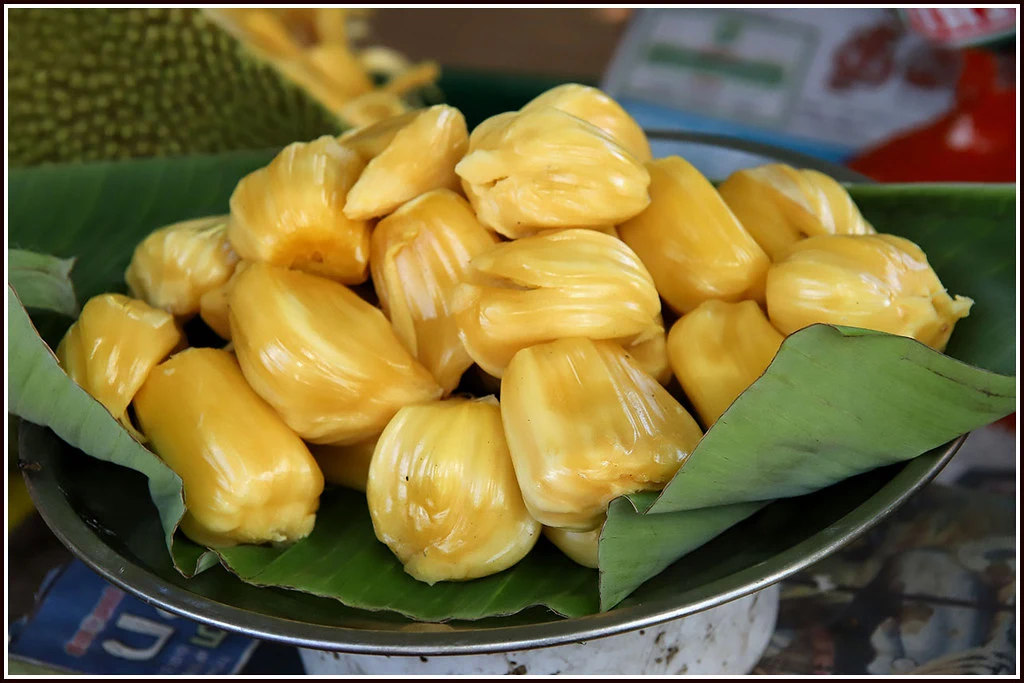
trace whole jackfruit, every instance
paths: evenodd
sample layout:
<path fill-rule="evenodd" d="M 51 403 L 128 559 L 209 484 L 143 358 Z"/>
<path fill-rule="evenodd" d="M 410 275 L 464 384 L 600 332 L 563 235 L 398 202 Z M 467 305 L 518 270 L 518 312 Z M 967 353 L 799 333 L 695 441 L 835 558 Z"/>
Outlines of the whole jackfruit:
<path fill-rule="evenodd" d="M 688 412 L 617 344 L 580 338 L 569 338 L 525 348 L 516 354 L 503 376 L 501 390 L 501 410 L 505 433 L 523 498 L 532 516 L 544 525 L 583 531 L 599 526 L 609 503 L 618 496 L 662 488 L 674 475 L 701 438 L 701 430 Z"/>
<path fill-rule="evenodd" d="M 184 337 L 174 318 L 168 313 L 119 294 L 102 294 L 91 298 L 85 305 L 78 320 L 72 324 L 57 347 L 56 356 L 68 376 L 106 408 L 135 438 L 144 439 L 133 427 L 127 411 L 131 401 L 151 371 L 173 351 L 184 346 Z"/>
<path fill-rule="evenodd" d="M 864 219 L 847 191 L 831 177 L 814 170 L 799 170 L 783 164 L 770 164 L 753 168 L 736 171 L 719 186 L 718 191 L 733 213 L 773 261 L 778 259 L 787 248 L 798 240 L 811 236 L 831 234 L 874 234 L 874 228 Z"/>
<path fill-rule="evenodd" d="M 596 126 L 557 109 L 547 107 L 499 115 L 480 124 L 470 138 L 469 151 L 456 167 L 464 190 L 482 223 L 503 235 L 513 239 L 551 228 L 590 227 L 617 224 L 638 214 L 649 205 L 649 174 L 640 162 L 616 141 Z"/>
<path fill-rule="evenodd" d="M 243 373 L 255 391 L 279 412 L 285 423 L 306 440 L 318 444 L 353 444 L 379 434 L 402 406 L 438 399 L 443 391 L 430 374 L 403 346 L 383 313 L 341 284 L 319 277 L 262 263 L 251 263 L 239 273 L 228 296 L 231 336 Z"/>
<path fill-rule="evenodd" d="M 494 396 L 475 400 L 456 399 L 407 407 L 400 410 L 381 435 L 372 458 L 367 485 L 367 502 L 377 537 L 395 553 L 411 576 L 426 583 L 472 579 L 500 572 L 522 559 L 539 539 L 541 527 L 526 510 L 502 430 L 501 412 Z"/>
<path fill-rule="evenodd" d="M 352 151 L 342 146 L 333 137 L 325 136 L 308 143 L 293 143 L 280 152 L 269 165 L 251 173 L 240 180 L 230 199 L 231 212 L 227 234 L 233 248 L 244 259 L 298 269 L 349 284 L 358 284 L 368 279 L 370 223 L 347 217 L 343 211 L 346 200 L 364 167 L 363 161 Z"/>
<path fill-rule="evenodd" d="M 110 160 L 137 157 L 215 153 L 235 150 L 280 148 L 294 141 L 338 133 L 347 126 L 371 123 L 402 110 L 437 101 L 438 66 L 431 62 L 378 72 L 353 47 L 352 40 L 366 34 L 365 10 L 336 8 L 153 8 L 13 9 L 9 12 L 8 73 L 10 98 L 8 160 L 13 167 L 52 162 Z"/>
<path fill-rule="evenodd" d="M 708 299 L 735 301 L 748 299 L 763 300 L 764 278 L 770 262 L 767 256 L 732 213 L 713 187 L 696 168 L 678 156 L 649 161 L 651 205 L 641 214 L 617 226 L 621 239 L 635 251 L 648 269 L 665 301 L 678 313 L 686 313 Z"/>
<path fill-rule="evenodd" d="M 810 237 L 792 245 L 769 271 L 767 282 L 768 313 L 773 325 L 786 335 L 815 323 L 843 325 L 880 331 L 913 338 L 941 352 L 945 348 L 956 322 L 968 315 L 974 300 L 961 296 L 950 297 L 929 264 L 923 251 L 910 240 L 891 235 L 829 236 Z"/>
<path fill-rule="evenodd" d="M 447 393 L 452 391 L 473 361 L 462 345 L 452 307 L 454 290 L 463 278 L 470 260 L 494 246 L 495 238 L 480 225 L 466 200 L 450 190 L 442 189 L 429 192 L 403 205 L 375 226 L 371 241 L 371 266 L 373 281 L 381 306 L 402 342 L 435 377 Z"/>
<path fill-rule="evenodd" d="M 706 426 L 710 427 L 743 391 L 747 389 L 768 367 L 782 344 L 784 338 L 770 323 L 756 302 L 750 301 L 733 303 L 711 300 L 704 303 L 682 317 L 674 324 L 668 336 L 668 355 L 673 372 Z"/>
<path fill-rule="evenodd" d="M 238 260 L 228 241 L 226 232 L 227 216 L 215 216 L 181 222 L 154 231 L 137 246 L 124 277 L 132 296 L 181 318 L 187 318 L 199 312 L 201 299 L 206 293 L 223 285 L 233 273 Z"/>
<path fill-rule="evenodd" d="M 194 348 L 181 352 L 153 370 L 133 401 L 140 426 L 157 454 L 182 480 L 187 511 L 181 522 L 181 530 L 195 542 L 216 547 L 245 543 L 288 542 L 299 540 L 312 532 L 324 478 L 305 445 L 248 385 L 234 357 L 225 351 L 208 348 Z"/>
<path fill-rule="evenodd" d="M 196 8 L 11 8 L 8 13 L 8 82 L 9 109 L 8 161 L 11 166 L 152 156 L 218 153 L 231 150 L 272 148 L 341 131 L 340 120 L 299 85 L 289 80 Z"/>
<path fill-rule="evenodd" d="M 461 339 L 468 354 L 485 371 L 499 378 L 516 352 L 531 345 L 571 336 L 613 340 L 631 347 L 664 332 L 660 320 L 660 300 L 654 283 L 637 256 L 620 240 L 593 230 L 571 229 L 550 232 L 499 244 L 471 260 L 463 283 L 456 288 L 453 305 Z"/>

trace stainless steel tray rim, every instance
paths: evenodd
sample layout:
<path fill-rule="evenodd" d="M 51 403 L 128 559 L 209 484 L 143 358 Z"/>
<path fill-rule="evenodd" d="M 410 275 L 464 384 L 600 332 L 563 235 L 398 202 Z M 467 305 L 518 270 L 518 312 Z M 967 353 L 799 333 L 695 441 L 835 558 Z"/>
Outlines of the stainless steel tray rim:
<path fill-rule="evenodd" d="M 945 446 L 936 461 L 909 487 L 889 499 L 878 515 L 861 519 L 857 524 L 823 544 L 814 536 L 784 551 L 781 566 L 768 573 L 760 573 L 755 565 L 706 585 L 723 589 L 704 599 L 677 605 L 670 599 L 612 610 L 603 613 L 537 624 L 470 630 L 450 630 L 442 624 L 413 624 L 402 630 L 374 630 L 315 624 L 256 613 L 200 596 L 161 580 L 102 543 L 86 543 L 96 533 L 79 517 L 47 471 L 24 470 L 27 486 L 41 516 L 60 541 L 90 568 L 121 589 L 158 608 L 219 628 L 251 637 L 307 648 L 356 654 L 400 656 L 444 656 L 501 653 L 582 642 L 633 631 L 691 615 L 759 591 L 823 559 L 885 519 L 936 476 L 964 443 L 966 434 Z M 855 517 L 863 505 L 847 515 Z"/>

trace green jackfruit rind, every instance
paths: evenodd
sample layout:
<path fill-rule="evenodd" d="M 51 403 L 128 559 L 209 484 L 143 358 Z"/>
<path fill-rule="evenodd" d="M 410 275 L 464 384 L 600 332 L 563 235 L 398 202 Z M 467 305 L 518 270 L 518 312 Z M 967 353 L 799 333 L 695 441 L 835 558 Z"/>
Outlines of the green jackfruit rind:
<path fill-rule="evenodd" d="M 8 163 L 15 167 L 51 162 L 112 160 L 136 157 L 216 153 L 244 149 L 273 148 L 342 131 L 341 121 L 297 85 L 293 84 L 266 62 L 251 55 L 241 43 L 206 18 L 200 10 L 183 8 L 10 9 L 8 15 L 8 96 L 9 114 Z"/>

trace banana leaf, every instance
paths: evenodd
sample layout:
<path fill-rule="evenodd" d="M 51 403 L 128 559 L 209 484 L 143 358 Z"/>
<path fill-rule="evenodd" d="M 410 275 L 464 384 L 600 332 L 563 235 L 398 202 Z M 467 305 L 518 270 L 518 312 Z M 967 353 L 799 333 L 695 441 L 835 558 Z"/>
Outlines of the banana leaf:
<path fill-rule="evenodd" d="M 856 473 L 912 457 L 955 436 L 1012 412 L 1015 401 L 1015 320 L 1013 186 L 971 187 L 864 186 L 850 189 L 863 212 L 880 231 L 904 235 L 922 245 L 949 290 L 978 301 L 970 317 L 958 324 L 946 357 L 905 338 L 816 325 L 790 337 L 765 375 L 731 407 L 660 497 L 642 496 L 613 503 L 602 535 L 599 573 L 570 564 L 545 542 L 514 568 L 487 579 L 429 587 L 412 581 L 384 546 L 376 542 L 360 496 L 340 489 L 325 493 L 315 533 L 291 548 L 243 547 L 212 553 L 171 532 L 181 512 L 181 495 L 157 469 L 160 461 L 135 442 L 99 433 L 113 419 L 63 375 L 16 298 L 9 294 L 8 320 L 12 337 L 8 366 L 24 370 L 9 386 L 15 413 L 53 429 L 70 447 L 147 473 L 162 526 L 179 571 L 188 574 L 217 561 L 244 581 L 334 598 L 350 608 L 393 611 L 424 621 L 486 618 L 541 604 L 568 617 L 610 608 L 641 583 L 769 501 L 817 489 Z M 267 162 L 270 152 L 13 171 L 9 179 L 11 245 L 77 261 L 71 276 L 82 300 L 97 293 L 123 290 L 123 273 L 135 245 L 149 230 L 174 221 L 222 212 L 239 177 Z M 34 316 L 45 339 L 54 345 L 69 322 Z M 784 386 L 793 368 L 814 382 L 813 387 Z M 62 396 L 59 411 L 39 400 L 47 394 Z M 771 487 L 750 472 L 774 472 Z"/>
<path fill-rule="evenodd" d="M 70 273 L 74 265 L 74 259 L 60 259 L 52 256 L 16 249 L 8 249 L 8 281 L 26 308 L 53 312 L 72 317 L 78 316 L 79 310 Z"/>
<path fill-rule="evenodd" d="M 181 480 L 162 461 L 133 438 L 102 405 L 83 390 L 64 373 L 50 349 L 42 342 L 13 288 L 8 286 L 8 391 L 11 413 L 31 422 L 49 427 L 65 441 L 96 457 L 139 471 L 148 478 L 151 497 L 160 516 L 166 542 L 170 548 L 174 532 L 185 510 Z"/>

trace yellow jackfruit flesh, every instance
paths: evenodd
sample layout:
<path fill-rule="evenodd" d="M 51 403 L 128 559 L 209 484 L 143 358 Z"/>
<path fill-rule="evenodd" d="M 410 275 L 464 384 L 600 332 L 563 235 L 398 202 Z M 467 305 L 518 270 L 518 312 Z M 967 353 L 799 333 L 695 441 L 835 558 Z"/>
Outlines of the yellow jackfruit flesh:
<path fill-rule="evenodd" d="M 395 553 L 412 577 L 427 583 L 473 579 L 497 573 L 515 564 L 529 552 L 540 536 L 540 525 L 531 517 L 523 503 L 502 428 L 501 413 L 494 396 L 475 400 L 455 399 L 402 408 L 381 435 L 372 458 L 367 485 L 367 502 L 377 537 Z"/>
<path fill-rule="evenodd" d="M 702 304 L 675 322 L 668 336 L 668 356 L 674 373 L 685 393 L 689 397 L 706 427 L 710 427 L 743 391 L 766 370 L 783 342 L 783 337 L 770 323 L 756 302 L 730 303 L 712 300 Z"/>
<path fill-rule="evenodd" d="M 133 401 L 140 425 L 158 456 L 182 478 L 187 511 L 181 522 L 181 530 L 196 543 L 217 547 L 240 543 L 293 542 L 312 532 L 324 478 L 305 445 L 248 385 L 233 355 L 211 347 L 185 350 L 154 369 Z"/>
<path fill-rule="evenodd" d="M 310 450 L 328 483 L 340 485 L 352 489 L 365 492 L 370 464 L 379 435 L 350 445 L 310 445 Z"/>
<path fill-rule="evenodd" d="M 228 236 L 232 246 L 241 258 L 305 271 L 348 284 L 364 283 L 368 276 L 370 226 L 366 221 L 349 219 L 342 211 L 347 197 L 365 165 L 356 153 L 340 145 L 333 137 L 325 136 L 312 142 L 290 144 L 266 167 L 249 174 L 240 181 L 231 197 Z"/>
<path fill-rule="evenodd" d="M 487 372 L 499 378 L 514 354 L 525 347 L 565 337 L 580 337 L 615 340 L 627 346 L 643 343 L 653 336 L 664 333 L 659 320 L 660 300 L 652 279 L 636 255 L 622 241 L 593 230 L 574 229 L 550 232 L 499 244 L 471 260 L 464 282 L 457 287 L 453 304 L 462 342 L 470 357 Z"/>
<path fill-rule="evenodd" d="M 443 391 L 427 370 L 405 349 L 382 312 L 366 302 L 348 288 L 330 280 L 261 263 L 251 263 L 239 273 L 229 295 L 229 312 L 232 342 L 242 370 L 255 391 L 276 409 L 286 423 L 305 440 L 319 444 L 353 444 L 380 433 L 401 406 L 437 399 Z"/>
<path fill-rule="evenodd" d="M 127 412 L 130 403 L 152 370 L 173 351 L 183 346 L 184 338 L 172 315 L 143 302 L 118 294 L 102 294 L 93 297 L 86 303 L 77 321 L 71 325 L 56 350 L 56 356 L 68 376 L 100 403 L 137 439 L 144 440 L 133 427 Z"/>
<path fill-rule="evenodd" d="M 348 194 L 344 209 L 346 215 L 355 220 L 364 220 L 386 215 L 404 203 L 428 191 L 442 188 L 457 189 L 459 185 L 454 166 L 465 153 L 468 142 L 468 134 L 464 117 L 458 109 L 445 105 L 437 105 L 427 109 L 413 112 L 360 129 L 351 130 L 340 138 L 341 143 L 361 156 L 366 163 L 365 169 Z"/>
<path fill-rule="evenodd" d="M 362 95 L 347 102 L 338 109 L 339 116 L 350 125 L 357 127 L 368 126 L 407 113 L 409 109 L 408 105 L 398 96 L 392 93 L 378 90 Z"/>
<path fill-rule="evenodd" d="M 431 372 L 447 393 L 455 388 L 463 374 L 473 363 L 459 338 L 458 327 L 452 311 L 452 297 L 455 288 L 462 279 L 471 259 L 494 246 L 496 239 L 478 223 L 467 201 L 449 189 L 430 191 L 405 204 L 377 225 L 371 239 L 371 269 L 374 286 L 382 308 L 405 346 Z"/>
<path fill-rule="evenodd" d="M 662 488 L 673 476 L 701 438 L 701 431 L 691 415 L 617 344 L 580 338 L 568 338 L 525 348 L 514 356 L 502 379 L 501 409 L 506 438 L 526 505 L 533 517 L 545 525 L 583 531 L 598 527 L 610 501 L 621 495 Z"/>
<path fill-rule="evenodd" d="M 352 99 L 373 91 L 374 85 L 369 75 L 364 69 L 357 56 L 348 45 L 342 42 L 329 42 L 312 46 L 305 52 L 310 64 L 321 74 L 326 89 L 337 99 L 337 103 L 331 107 L 332 111 L 337 111 Z"/>
<path fill-rule="evenodd" d="M 124 277 L 132 296 L 181 318 L 191 317 L 199 311 L 201 297 L 207 292 L 220 286 L 228 280 L 234 270 L 238 258 L 228 241 L 226 232 L 227 216 L 217 216 L 186 221 L 159 229 L 149 235 L 137 246 Z"/>
<path fill-rule="evenodd" d="M 909 240 L 891 235 L 814 236 L 796 243 L 769 270 L 767 281 L 767 301 L 769 318 L 779 331 L 787 335 L 816 322 L 870 329 L 913 338 L 941 352 L 945 348 L 956 322 L 968 316 L 973 300 L 962 296 L 951 297 L 941 283 L 922 250 Z"/>
<path fill-rule="evenodd" d="M 199 316 L 217 335 L 226 340 L 231 340 L 229 312 L 228 304 L 229 300 L 229 294 L 238 275 L 249 263 L 241 260 L 235 267 L 234 271 L 225 283 L 207 292 L 200 298 L 199 307 Z"/>
<path fill-rule="evenodd" d="M 767 256 L 732 213 L 711 184 L 689 163 L 677 156 L 649 161 L 651 205 L 639 215 L 617 226 L 621 239 L 637 253 L 651 274 L 663 298 L 678 314 L 686 313 L 709 299 L 732 301 L 748 299 L 762 300 L 765 275 L 770 262 Z"/>
<path fill-rule="evenodd" d="M 617 102 L 599 89 L 578 84 L 569 83 L 552 88 L 530 101 L 521 111 L 528 111 L 549 107 L 557 109 L 583 120 L 603 130 L 631 154 L 637 161 L 644 163 L 651 160 L 650 145 L 642 128 Z"/>
<path fill-rule="evenodd" d="M 805 237 L 831 234 L 875 234 L 873 227 L 864 219 L 847 191 L 831 177 L 814 170 L 799 170 L 783 164 L 771 164 L 737 171 L 719 186 L 718 192 L 734 214 L 772 260 L 777 260 L 790 245 Z"/>
<path fill-rule="evenodd" d="M 599 557 L 599 542 L 602 531 L 602 526 L 598 526 L 593 529 L 584 531 L 576 531 L 568 529 L 553 527 L 543 527 L 543 533 L 545 537 L 568 557 L 576 563 L 588 568 L 597 569 Z"/>
<path fill-rule="evenodd" d="M 660 384 L 665 385 L 671 381 L 673 375 L 669 360 L 667 348 L 667 338 L 662 317 L 659 313 L 654 323 L 656 328 L 647 339 L 624 347 L 642 369 L 657 380 Z"/>
<path fill-rule="evenodd" d="M 462 181 L 463 189 L 482 223 L 509 238 L 517 238 L 547 229 L 615 225 L 640 213 L 649 205 L 648 187 L 650 180 L 648 172 L 636 158 L 601 129 L 558 109 L 543 107 L 517 113 L 499 115 L 480 124 L 471 137 L 468 152 L 455 169 Z"/>

